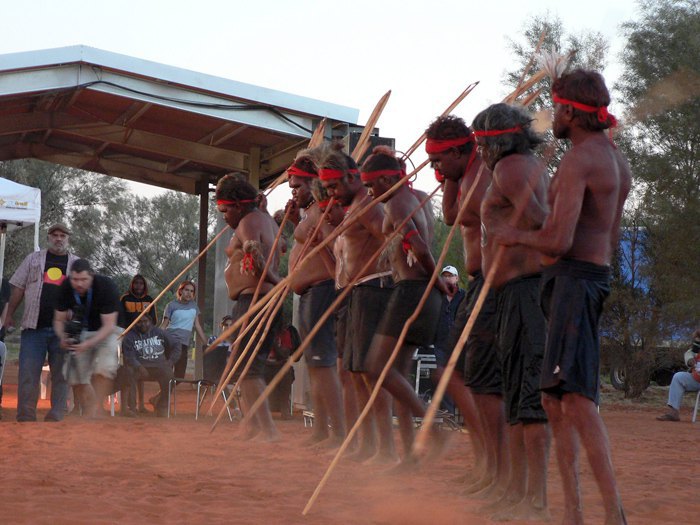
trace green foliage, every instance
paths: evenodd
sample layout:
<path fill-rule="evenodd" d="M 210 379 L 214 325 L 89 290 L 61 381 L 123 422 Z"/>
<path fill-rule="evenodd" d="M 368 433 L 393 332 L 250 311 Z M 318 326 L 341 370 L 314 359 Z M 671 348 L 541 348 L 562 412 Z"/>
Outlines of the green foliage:
<path fill-rule="evenodd" d="M 22 160 L 0 163 L 0 177 L 42 189 L 42 209 L 40 245 L 45 246 L 46 230 L 54 222 L 64 222 L 72 229 L 71 251 L 82 257 L 89 259 L 97 271 L 114 279 L 119 290 L 126 291 L 134 273 L 142 273 L 148 282 L 151 295 L 155 297 L 199 252 L 199 197 L 168 191 L 150 199 L 130 193 L 125 182 L 116 178 L 34 160 Z M 29 228 L 8 234 L 4 275 L 10 276 L 32 249 L 33 232 Z M 207 284 L 204 297 L 211 298 L 203 312 L 203 326 L 212 326 L 215 261 L 211 255 L 207 260 Z M 175 298 L 174 288 L 161 299 L 158 305 L 159 319 L 166 304 Z M 195 264 L 182 279 L 196 280 L 199 267 Z M 209 209 L 209 231 L 214 229 L 215 210 Z"/>
<path fill-rule="evenodd" d="M 504 80 L 506 84 L 514 90 L 520 83 L 520 78 L 526 80 L 535 74 L 539 69 L 536 59 L 532 59 L 542 34 L 546 35 L 539 50 L 553 50 L 563 55 L 574 53 L 569 62 L 569 70 L 580 68 L 602 71 L 605 66 L 609 43 L 600 32 L 588 31 L 576 34 L 567 33 L 560 18 L 547 12 L 543 15 L 534 16 L 525 22 L 521 39 L 509 39 L 509 46 L 516 63 L 515 67 L 507 72 Z M 546 76 L 536 83 L 521 96 L 520 101 L 527 98 L 539 91 L 539 95 L 528 106 L 533 113 L 553 109 L 551 93 L 551 79 Z M 550 130 L 546 134 L 547 139 L 555 148 L 542 153 L 551 174 L 554 170 L 568 147 L 567 141 L 554 140 Z M 542 113 L 539 117 L 548 121 L 552 118 Z"/>
<path fill-rule="evenodd" d="M 634 204 L 644 214 L 648 240 L 646 248 L 650 259 L 651 292 L 660 306 L 661 323 L 670 331 L 676 327 L 692 327 L 697 324 L 697 313 L 700 309 L 700 276 L 697 271 L 697 262 L 700 258 L 700 169 L 700 3 L 683 0 L 642 1 L 640 18 L 623 26 L 628 42 L 623 54 L 625 69 L 619 88 L 627 105 L 627 121 L 631 125 L 621 146 L 630 160 L 634 176 L 636 200 Z"/>

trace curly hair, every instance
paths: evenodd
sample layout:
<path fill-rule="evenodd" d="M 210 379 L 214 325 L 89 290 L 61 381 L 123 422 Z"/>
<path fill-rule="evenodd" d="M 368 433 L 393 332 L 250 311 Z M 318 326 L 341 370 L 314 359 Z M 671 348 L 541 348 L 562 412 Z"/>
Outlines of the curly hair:
<path fill-rule="evenodd" d="M 452 115 L 437 117 L 429 126 L 425 132 L 426 138 L 440 140 L 451 139 L 455 139 L 469 136 L 471 132 L 470 128 L 462 118 Z M 461 153 L 469 154 L 474 146 L 472 142 L 456 147 Z"/>
<path fill-rule="evenodd" d="M 403 161 L 396 157 L 396 153 L 391 147 L 380 145 L 373 148 L 372 152 L 365 160 L 361 168 L 361 172 L 369 172 L 383 170 L 399 170 L 405 173 L 405 164 Z"/>
<path fill-rule="evenodd" d="M 320 148 L 311 148 L 303 149 L 298 152 L 297 153 L 292 165 L 308 173 L 317 174 L 317 166 L 320 154 Z"/>
<path fill-rule="evenodd" d="M 340 141 L 335 141 L 331 143 L 326 143 L 318 148 L 318 155 L 317 168 L 320 169 L 326 168 L 340 170 L 346 173 L 351 170 L 357 170 L 358 166 L 354 159 L 348 155 L 343 150 L 345 145 Z"/>
<path fill-rule="evenodd" d="M 522 154 L 533 150 L 545 140 L 531 128 L 532 119 L 528 112 L 522 106 L 499 103 L 490 106 L 478 114 L 471 124 L 475 132 L 484 131 L 504 130 L 519 127 L 521 131 L 482 137 L 497 160 L 511 154 Z"/>
<path fill-rule="evenodd" d="M 216 192 L 216 199 L 239 201 L 246 200 L 252 200 L 256 201 L 248 204 L 252 207 L 257 205 L 258 191 L 239 174 L 227 174 L 217 181 Z"/>
<path fill-rule="evenodd" d="M 563 75 L 552 84 L 552 92 L 563 98 L 594 107 L 607 107 L 610 103 L 610 95 L 603 78 L 597 71 L 578 69 Z M 601 131 L 614 126 L 615 120 L 609 116 L 604 122 L 600 122 L 595 112 L 586 112 L 573 107 L 573 113 L 577 118 L 581 128 L 588 131 Z"/>

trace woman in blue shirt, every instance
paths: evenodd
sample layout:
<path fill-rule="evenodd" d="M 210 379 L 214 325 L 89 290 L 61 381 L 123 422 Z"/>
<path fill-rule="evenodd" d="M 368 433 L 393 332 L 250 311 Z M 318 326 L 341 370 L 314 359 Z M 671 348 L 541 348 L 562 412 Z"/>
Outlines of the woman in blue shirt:
<path fill-rule="evenodd" d="M 166 329 L 170 335 L 182 345 L 182 352 L 174 367 L 174 378 L 184 378 L 187 365 L 188 351 L 190 346 L 193 327 L 202 341 L 207 341 L 199 320 L 199 309 L 195 301 L 196 287 L 192 281 L 183 281 L 178 287 L 176 294 L 177 300 L 170 302 L 166 307 L 161 328 Z"/>

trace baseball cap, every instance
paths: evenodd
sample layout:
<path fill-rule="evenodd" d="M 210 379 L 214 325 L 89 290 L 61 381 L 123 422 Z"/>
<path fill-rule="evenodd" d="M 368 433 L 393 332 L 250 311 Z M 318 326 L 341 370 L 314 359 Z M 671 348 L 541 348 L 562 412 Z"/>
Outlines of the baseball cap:
<path fill-rule="evenodd" d="M 55 231 L 61 231 L 67 235 L 71 235 L 71 231 L 63 224 L 61 223 L 56 223 L 52 225 L 51 225 L 48 230 L 48 234 L 50 234 L 54 232 Z"/>
<path fill-rule="evenodd" d="M 443 268 L 441 273 L 449 273 L 454 276 L 458 277 L 458 275 L 459 275 L 457 270 L 454 266 L 448 265 Z"/>

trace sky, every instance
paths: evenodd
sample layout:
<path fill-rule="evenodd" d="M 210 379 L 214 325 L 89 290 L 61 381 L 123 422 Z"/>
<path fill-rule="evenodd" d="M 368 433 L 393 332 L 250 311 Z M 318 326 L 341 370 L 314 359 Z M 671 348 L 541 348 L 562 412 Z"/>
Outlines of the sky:
<path fill-rule="evenodd" d="M 121 0 L 110 2 L 98 0 L 36 0 L 30 3 L 0 0 L 4 20 L 0 54 L 81 44 L 131 56 L 360 109 L 359 123 L 363 125 L 380 97 L 391 88 L 392 95 L 378 124 L 382 136 L 395 138 L 397 150 L 408 148 L 430 123 L 470 82 L 481 81 L 478 87 L 454 112 L 470 123 L 475 115 L 491 103 L 500 101 L 507 92 L 502 81 L 506 72 L 516 64 L 508 49 L 509 39 L 519 40 L 529 18 L 548 13 L 560 17 L 567 32 L 599 31 L 611 42 L 608 63 L 603 72 L 610 86 L 620 73 L 619 56 L 623 46 L 620 25 L 637 17 L 637 0 L 588 0 L 584 2 L 565 0 L 493 0 L 489 2 L 458 0 L 354 0 L 350 2 L 332 2 L 316 0 L 197 0 Z M 431 171 L 424 169 L 415 186 L 429 191 L 435 185 Z M 281 207 L 289 194 L 279 189 L 270 199 L 271 211 Z M 425 156 L 413 158 L 417 165 Z M 614 93 L 611 109 L 615 113 Z"/>

